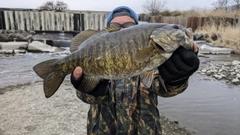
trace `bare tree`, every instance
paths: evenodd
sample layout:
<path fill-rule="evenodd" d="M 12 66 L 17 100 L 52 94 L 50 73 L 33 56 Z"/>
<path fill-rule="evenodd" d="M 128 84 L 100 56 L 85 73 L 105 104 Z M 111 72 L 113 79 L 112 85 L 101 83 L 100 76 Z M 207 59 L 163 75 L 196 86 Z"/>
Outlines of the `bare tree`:
<path fill-rule="evenodd" d="M 239 10 L 240 8 L 240 0 L 232 0 L 232 2 L 231 2 L 234 8 Z"/>
<path fill-rule="evenodd" d="M 161 11 L 163 11 L 167 3 L 166 0 L 146 0 L 143 6 L 143 7 L 145 11 L 146 12 L 151 14 L 152 15 L 159 15 Z"/>
<path fill-rule="evenodd" d="M 55 7 L 56 10 L 68 10 L 68 6 L 65 2 L 61 1 L 57 1 Z"/>
<path fill-rule="evenodd" d="M 61 1 L 56 1 L 56 3 L 53 1 L 49 1 L 45 2 L 41 7 L 40 5 L 39 9 L 48 10 L 68 10 L 68 6 L 65 2 Z"/>
<path fill-rule="evenodd" d="M 216 9 L 227 9 L 228 5 L 230 0 L 218 0 L 212 3 L 212 4 L 215 10 Z"/>

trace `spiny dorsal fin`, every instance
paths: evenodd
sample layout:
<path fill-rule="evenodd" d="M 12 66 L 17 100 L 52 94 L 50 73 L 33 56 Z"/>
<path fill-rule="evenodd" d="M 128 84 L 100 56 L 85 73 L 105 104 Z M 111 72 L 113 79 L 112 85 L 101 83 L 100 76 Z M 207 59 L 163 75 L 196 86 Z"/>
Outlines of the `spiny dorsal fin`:
<path fill-rule="evenodd" d="M 118 31 L 122 28 L 118 26 L 110 26 L 105 28 L 101 31 L 104 31 L 111 32 Z"/>
<path fill-rule="evenodd" d="M 100 32 L 92 29 L 88 29 L 88 30 L 82 32 L 77 35 L 72 39 L 70 47 L 70 52 L 74 52 L 74 51 L 78 50 L 78 48 L 81 44 L 82 43 L 87 39 L 90 37 L 99 33 Z"/>

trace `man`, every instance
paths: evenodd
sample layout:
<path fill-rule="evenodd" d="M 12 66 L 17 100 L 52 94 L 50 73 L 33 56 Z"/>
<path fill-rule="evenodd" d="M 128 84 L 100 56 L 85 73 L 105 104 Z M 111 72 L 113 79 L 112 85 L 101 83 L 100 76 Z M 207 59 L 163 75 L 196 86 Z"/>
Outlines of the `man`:
<path fill-rule="evenodd" d="M 157 107 L 158 101 L 157 96 L 169 97 L 174 96 L 184 91 L 188 85 L 188 78 L 199 68 L 199 60 L 197 56 L 194 52 L 198 52 L 196 43 L 193 52 L 185 49 L 181 47 L 174 52 L 170 59 L 165 62 L 162 66 L 158 67 L 158 70 L 161 77 L 157 76 L 152 83 L 151 89 L 145 88 L 143 84 L 140 83 L 139 76 L 120 80 L 102 80 L 97 87 L 88 93 L 84 93 L 82 89 L 79 88 L 84 72 L 80 66 L 76 68 L 71 76 L 71 81 L 73 85 L 77 90 L 77 96 L 84 102 L 90 104 L 90 109 L 88 113 L 87 132 L 90 135 L 110 135 L 121 134 L 136 135 L 140 134 L 157 135 L 162 135 L 159 114 Z M 117 25 L 123 28 L 126 28 L 138 24 L 138 20 L 137 16 L 133 10 L 125 6 L 121 6 L 114 9 L 109 15 L 107 21 L 107 26 Z"/>

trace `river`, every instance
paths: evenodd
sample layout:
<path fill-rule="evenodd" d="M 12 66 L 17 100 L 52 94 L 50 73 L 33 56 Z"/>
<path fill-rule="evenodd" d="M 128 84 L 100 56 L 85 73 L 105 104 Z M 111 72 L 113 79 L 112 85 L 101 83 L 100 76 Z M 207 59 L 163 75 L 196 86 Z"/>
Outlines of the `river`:
<path fill-rule="evenodd" d="M 169 117 L 170 119 L 179 121 L 180 125 L 191 131 L 196 133 L 198 135 L 239 135 L 240 133 L 240 86 L 236 86 L 231 84 L 227 84 L 224 80 L 216 80 L 210 77 L 199 74 L 201 73 L 196 73 L 190 77 L 189 82 L 189 87 L 182 93 L 174 97 L 170 98 L 159 98 L 159 108 L 160 112 Z M 235 60 L 240 60 L 240 55 L 208 55 L 209 58 L 200 58 L 201 64 L 199 70 L 204 67 L 210 64 L 221 64 Z"/>
<path fill-rule="evenodd" d="M 189 86 L 186 91 L 174 97 L 169 98 L 165 98 L 159 97 L 159 111 L 166 116 L 173 120 L 179 121 L 180 126 L 182 126 L 198 135 L 240 135 L 240 86 L 237 86 L 225 83 L 224 81 L 218 81 L 210 77 L 202 75 L 196 72 L 189 80 Z M 27 54 L 7 55 L 0 55 L 0 89 L 6 87 L 19 84 L 33 83 L 42 80 L 33 72 L 32 67 L 36 64 L 42 61 L 53 58 L 60 58 L 66 56 L 65 54 L 60 55 L 49 53 L 25 53 Z M 201 66 L 202 67 L 206 66 L 211 63 L 220 63 L 229 62 L 236 59 L 239 60 L 240 56 L 238 55 L 209 55 L 209 58 L 200 58 L 202 63 Z"/>

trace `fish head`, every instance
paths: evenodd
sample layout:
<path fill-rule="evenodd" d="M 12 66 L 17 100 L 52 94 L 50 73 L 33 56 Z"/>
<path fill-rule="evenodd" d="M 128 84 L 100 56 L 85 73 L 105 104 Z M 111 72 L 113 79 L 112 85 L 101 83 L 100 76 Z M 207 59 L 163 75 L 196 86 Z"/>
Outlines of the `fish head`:
<path fill-rule="evenodd" d="M 191 28 L 187 28 L 181 25 L 171 24 L 162 27 L 154 29 L 150 36 L 150 39 L 154 41 L 157 45 L 158 49 L 160 49 L 164 52 L 170 53 L 176 50 L 179 46 L 183 46 L 184 48 L 189 50 L 193 50 L 193 36 Z"/>

